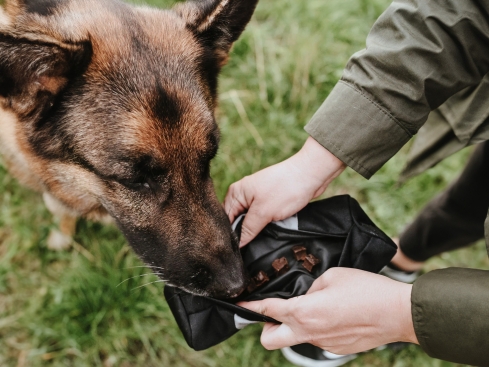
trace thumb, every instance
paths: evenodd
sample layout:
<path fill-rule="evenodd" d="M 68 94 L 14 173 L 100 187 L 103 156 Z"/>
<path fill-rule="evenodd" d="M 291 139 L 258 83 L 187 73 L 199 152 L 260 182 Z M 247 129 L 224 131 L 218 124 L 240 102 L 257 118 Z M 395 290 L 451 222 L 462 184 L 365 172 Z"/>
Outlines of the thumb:
<path fill-rule="evenodd" d="M 288 325 L 289 320 L 294 302 L 298 301 L 300 297 L 287 300 L 270 298 L 262 301 L 248 302 L 242 302 L 238 304 L 240 306 L 263 315 L 273 318 L 284 323 L 280 325 L 269 323 L 265 324 L 261 337 L 261 342 L 264 347 L 269 350 L 273 350 L 289 346 L 298 344 L 299 341 L 297 336 Z"/>
<path fill-rule="evenodd" d="M 256 209 L 256 205 L 252 204 L 247 213 L 243 222 L 241 230 L 240 247 L 244 247 L 255 238 L 272 219 L 271 217 L 266 216 L 260 211 Z"/>
<path fill-rule="evenodd" d="M 284 324 L 278 325 L 268 323 L 264 326 L 261 337 L 261 342 L 264 347 L 268 350 L 274 350 L 290 346 L 299 344 L 300 342 L 297 336 L 288 325 Z"/>
<path fill-rule="evenodd" d="M 270 298 L 263 300 L 259 301 L 245 302 L 241 302 L 237 304 L 240 306 L 259 314 L 270 317 L 280 322 L 285 322 L 288 320 L 289 308 L 289 300 L 287 300 L 276 298 Z"/>

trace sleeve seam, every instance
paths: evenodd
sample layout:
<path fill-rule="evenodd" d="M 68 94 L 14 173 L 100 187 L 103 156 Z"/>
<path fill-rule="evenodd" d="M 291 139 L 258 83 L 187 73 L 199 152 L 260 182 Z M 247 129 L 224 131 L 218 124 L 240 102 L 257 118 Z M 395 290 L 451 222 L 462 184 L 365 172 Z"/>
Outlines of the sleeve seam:
<path fill-rule="evenodd" d="M 431 352 L 429 344 L 429 337 L 424 329 L 425 325 L 423 318 L 423 310 L 422 306 L 417 303 L 414 299 L 414 295 L 416 283 L 413 285 L 411 297 L 412 314 L 414 330 L 419 343 L 422 349 L 429 355 L 431 355 Z"/>
<path fill-rule="evenodd" d="M 413 134 L 395 117 L 392 114 L 371 98 L 365 92 L 351 84 L 343 80 L 340 80 L 339 83 L 341 83 L 348 87 L 359 94 L 366 99 L 371 103 L 381 112 L 396 123 L 396 124 L 408 134 L 409 138 L 413 138 Z"/>
<path fill-rule="evenodd" d="M 342 149 L 329 139 L 325 137 L 324 136 L 324 140 L 327 142 L 333 147 L 343 154 L 353 162 L 356 164 L 363 170 L 371 176 L 374 174 L 370 171 L 370 170 L 365 167 L 359 162 L 355 159 L 351 157 L 348 153 L 344 152 Z M 348 163 L 346 162 L 345 162 L 343 163 Z"/>

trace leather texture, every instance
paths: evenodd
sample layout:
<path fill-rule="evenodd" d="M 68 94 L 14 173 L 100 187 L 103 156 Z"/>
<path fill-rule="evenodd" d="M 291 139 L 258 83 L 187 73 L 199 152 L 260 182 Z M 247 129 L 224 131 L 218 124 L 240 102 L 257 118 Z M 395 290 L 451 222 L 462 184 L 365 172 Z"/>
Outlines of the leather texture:
<path fill-rule="evenodd" d="M 281 227 L 272 222 L 247 246 L 242 249 L 242 255 L 248 272 L 252 277 L 260 271 L 265 271 L 271 280 L 250 294 L 243 294 L 239 299 L 229 300 L 218 300 L 206 297 L 195 296 L 169 286 L 165 286 L 165 296 L 180 328 L 189 346 L 196 350 L 203 350 L 213 346 L 227 339 L 238 331 L 235 325 L 235 314 L 250 321 L 267 322 L 279 322 L 235 305 L 237 301 L 245 300 L 250 301 L 271 298 L 287 299 L 305 294 L 316 279 L 331 267 L 343 267 L 354 268 L 376 273 L 387 265 L 396 252 L 397 247 L 367 216 L 356 200 L 348 196 L 340 196 L 312 203 L 298 213 L 298 229 L 294 230 Z M 296 261 L 291 248 L 299 244 L 305 246 L 308 252 L 322 261 L 309 273 L 300 262 Z M 285 256 L 291 269 L 282 276 L 276 276 L 272 267 L 272 261 Z M 241 223 L 236 227 L 236 233 L 240 234 Z"/>

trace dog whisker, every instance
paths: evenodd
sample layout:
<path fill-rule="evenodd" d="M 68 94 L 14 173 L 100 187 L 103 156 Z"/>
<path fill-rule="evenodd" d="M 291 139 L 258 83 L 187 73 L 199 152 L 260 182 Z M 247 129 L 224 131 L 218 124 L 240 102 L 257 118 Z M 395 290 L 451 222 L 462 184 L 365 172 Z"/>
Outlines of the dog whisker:
<path fill-rule="evenodd" d="M 156 283 L 163 283 L 167 281 L 165 280 L 159 280 L 155 281 L 148 283 L 145 284 L 132 289 L 131 291 L 133 291 L 146 286 Z"/>
<path fill-rule="evenodd" d="M 152 266 L 150 267 L 153 271 L 155 269 L 165 271 L 165 268 L 161 267 Z"/>
<path fill-rule="evenodd" d="M 135 278 L 142 277 L 150 275 L 163 275 L 159 273 L 155 273 L 151 272 L 153 273 L 147 273 L 139 275 L 134 276 L 126 279 L 117 285 L 116 288 L 120 286 L 121 284 L 125 283 L 125 282 Z"/>
<path fill-rule="evenodd" d="M 136 266 L 130 267 L 126 267 L 123 269 L 127 269 L 144 268 L 148 268 L 152 270 L 153 269 L 165 270 L 165 268 L 161 267 L 154 266 L 150 265 L 144 265 L 142 266 Z"/>

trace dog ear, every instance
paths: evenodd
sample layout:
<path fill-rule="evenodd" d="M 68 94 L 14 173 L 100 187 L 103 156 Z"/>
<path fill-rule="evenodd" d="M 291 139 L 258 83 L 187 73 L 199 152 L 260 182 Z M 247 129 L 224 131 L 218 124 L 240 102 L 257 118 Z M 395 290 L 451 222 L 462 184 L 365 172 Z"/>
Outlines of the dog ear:
<path fill-rule="evenodd" d="M 27 13 L 40 15 L 45 16 L 53 14 L 58 7 L 59 6 L 68 1 L 66 0 L 5 0 L 5 5 L 7 12 L 11 15 L 25 14 Z M 2 2 L 0 0 L 0 5 Z"/>
<path fill-rule="evenodd" d="M 239 37 L 249 22 L 254 12 L 258 0 L 188 0 L 187 2 L 176 5 L 174 9 L 187 23 L 187 25 L 205 45 L 213 49 L 219 61 L 221 66 L 226 63 L 231 46 Z"/>
<path fill-rule="evenodd" d="M 24 35 L 2 30 L 0 34 L 0 102 L 6 107 L 11 109 L 21 117 L 33 117 L 46 112 L 53 104 L 58 93 L 65 88 L 70 79 L 82 72 L 86 67 L 91 57 L 92 48 L 90 42 L 72 43 L 57 42 L 49 37 L 32 37 L 28 34 Z"/>

